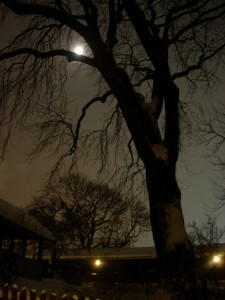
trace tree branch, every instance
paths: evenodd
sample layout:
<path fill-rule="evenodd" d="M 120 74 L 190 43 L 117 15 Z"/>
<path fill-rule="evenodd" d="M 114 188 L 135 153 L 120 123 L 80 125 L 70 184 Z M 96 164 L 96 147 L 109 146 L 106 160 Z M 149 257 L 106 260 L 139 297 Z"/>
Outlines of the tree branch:
<path fill-rule="evenodd" d="M 78 22 L 76 16 L 72 16 L 72 15 L 64 11 L 60 10 L 58 10 L 49 6 L 38 4 L 33 4 L 25 3 L 21 1 L 13 0 L 0 0 L 0 3 L 2 3 L 13 11 L 14 13 L 24 15 L 30 15 L 35 14 L 39 15 L 56 20 L 63 24 L 64 24 L 78 32 L 81 36 L 85 36 L 86 32 L 86 28 L 82 23 Z"/>
<path fill-rule="evenodd" d="M 176 6 L 171 8 L 168 13 L 166 17 L 165 25 L 163 35 L 163 40 L 168 39 L 168 34 L 171 23 L 176 19 L 185 15 L 188 14 L 190 15 L 191 11 L 192 12 L 194 11 L 187 10 L 192 7 L 196 4 L 196 0 L 193 1 L 191 1 L 185 4 Z M 177 12 L 181 12 L 182 13 L 177 16 L 173 17 Z M 209 1 L 210 0 L 207 0 L 206 3 Z"/>
<path fill-rule="evenodd" d="M 115 4 L 115 0 L 109 0 L 109 5 L 108 3 L 109 9 L 109 23 L 107 35 L 107 40 L 106 42 L 109 48 L 112 50 L 116 43 L 117 45 L 117 40 L 116 35 L 118 22 L 120 21 L 119 17 L 119 13 L 116 10 Z"/>
<path fill-rule="evenodd" d="M 181 30 L 178 31 L 169 42 L 169 45 L 173 44 L 174 42 L 178 41 L 181 36 L 190 30 L 192 30 L 197 27 L 203 24 L 214 20 L 221 17 L 221 16 L 225 15 L 225 4 L 222 4 L 217 6 L 202 12 L 202 13 L 199 14 L 198 13 L 196 18 L 185 26 L 182 27 Z M 211 14 L 216 12 L 218 11 L 218 13 L 216 14 Z"/>
<path fill-rule="evenodd" d="M 71 51 L 65 50 L 64 49 L 58 50 L 54 50 L 43 52 L 37 50 L 32 48 L 21 48 L 19 49 L 18 49 L 3 53 L 0 52 L 0 61 L 10 58 L 16 57 L 16 56 L 25 54 L 35 56 L 36 58 L 45 59 L 52 57 L 58 56 L 62 56 L 67 58 L 69 62 L 78 61 L 94 67 L 95 67 L 95 64 L 94 59 L 90 58 L 86 56 L 77 54 Z"/>
<path fill-rule="evenodd" d="M 105 102 L 107 99 L 112 93 L 111 89 L 110 91 L 107 91 L 103 96 L 99 97 L 97 97 L 89 101 L 82 109 L 82 113 L 78 120 L 75 132 L 73 144 L 72 148 L 70 150 L 70 154 L 74 153 L 76 151 L 77 143 L 79 138 L 79 134 L 82 122 L 85 117 L 87 111 L 94 103 L 99 102 L 105 103 Z"/>
<path fill-rule="evenodd" d="M 199 59 L 197 64 L 190 66 L 189 66 L 184 70 L 180 72 L 178 72 L 172 75 L 172 79 L 175 80 L 173 79 L 184 77 L 189 75 L 192 71 L 197 70 L 202 68 L 203 63 L 209 60 L 222 50 L 225 48 L 225 43 L 224 43 L 207 56 L 204 56 L 204 54 L 200 55 Z"/>

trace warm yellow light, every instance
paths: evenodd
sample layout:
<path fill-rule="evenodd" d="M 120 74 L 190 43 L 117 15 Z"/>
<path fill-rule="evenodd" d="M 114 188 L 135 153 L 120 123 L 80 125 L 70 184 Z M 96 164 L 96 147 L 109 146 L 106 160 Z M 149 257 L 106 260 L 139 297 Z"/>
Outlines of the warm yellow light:
<path fill-rule="evenodd" d="M 214 255 L 213 258 L 213 260 L 212 260 L 214 264 L 219 264 L 221 261 L 221 256 L 219 255 Z"/>
<path fill-rule="evenodd" d="M 95 261 L 95 266 L 99 267 L 102 263 L 101 260 L 97 259 Z"/>

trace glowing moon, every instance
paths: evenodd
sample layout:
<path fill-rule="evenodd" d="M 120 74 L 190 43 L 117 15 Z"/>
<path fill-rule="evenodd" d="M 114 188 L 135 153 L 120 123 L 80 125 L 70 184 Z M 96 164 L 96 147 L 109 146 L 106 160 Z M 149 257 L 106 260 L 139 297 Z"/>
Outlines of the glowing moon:
<path fill-rule="evenodd" d="M 77 46 L 74 48 L 74 52 L 79 55 L 82 55 L 84 51 L 84 48 L 81 46 Z"/>

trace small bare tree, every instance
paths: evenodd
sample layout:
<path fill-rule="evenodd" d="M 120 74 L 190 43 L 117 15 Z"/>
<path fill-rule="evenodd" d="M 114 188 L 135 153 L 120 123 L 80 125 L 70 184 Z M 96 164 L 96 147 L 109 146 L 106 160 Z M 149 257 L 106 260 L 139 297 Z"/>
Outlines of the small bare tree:
<path fill-rule="evenodd" d="M 149 231 L 149 215 L 145 202 L 137 198 L 122 195 L 119 191 L 110 188 L 106 185 L 91 181 L 80 175 L 70 173 L 66 176 L 60 177 L 52 183 L 48 183 L 40 196 L 35 198 L 27 208 L 30 214 L 37 218 L 44 226 L 51 230 L 58 240 L 58 256 L 63 249 L 84 249 L 114 247 L 122 247 L 133 244 L 141 235 Z"/>
<path fill-rule="evenodd" d="M 225 235 L 225 228 L 220 228 L 217 223 L 217 219 L 215 216 L 207 215 L 206 215 L 204 221 L 200 224 L 199 225 L 194 221 L 188 225 L 189 229 L 189 235 L 191 239 L 200 258 L 208 257 L 219 250 L 220 244 Z"/>

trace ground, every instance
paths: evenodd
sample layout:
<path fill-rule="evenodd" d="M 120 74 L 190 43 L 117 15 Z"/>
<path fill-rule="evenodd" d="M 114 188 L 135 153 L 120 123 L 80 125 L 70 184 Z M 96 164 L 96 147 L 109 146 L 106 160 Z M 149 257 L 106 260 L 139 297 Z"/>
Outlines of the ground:
<path fill-rule="evenodd" d="M 79 286 L 75 286 L 67 283 L 61 280 L 51 279 L 44 279 L 41 281 L 30 280 L 21 278 L 17 278 L 15 283 L 20 291 L 23 287 L 27 287 L 29 289 L 35 289 L 39 295 L 41 291 L 45 290 L 49 293 L 56 293 L 59 297 L 66 293 L 70 296 L 75 295 L 79 297 L 88 297 L 94 300 L 98 299 L 103 300 L 116 300 L 114 299 L 123 300 L 133 300 L 131 299 L 140 300 L 149 300 L 154 299 L 155 289 L 155 284 L 128 284 L 130 285 L 122 284 L 116 284 L 112 285 L 91 283 L 84 283 Z"/>
<path fill-rule="evenodd" d="M 43 290 L 47 291 L 48 296 L 52 293 L 56 294 L 58 299 L 65 294 L 69 295 L 69 299 L 78 300 L 85 300 L 143 300 L 154 300 L 158 299 L 162 300 L 161 296 L 157 297 L 156 294 L 157 285 L 152 283 L 132 284 L 112 284 L 88 283 L 84 283 L 81 285 L 73 285 L 61 280 L 53 279 L 44 279 L 40 281 L 32 280 L 21 278 L 17 278 L 15 282 L 19 290 L 25 287 L 29 290 L 35 290 L 39 296 Z M 207 294 L 199 294 L 199 300 L 225 300 L 225 282 L 221 281 L 216 284 L 212 281 L 210 285 Z M 163 300 L 169 299 L 167 297 L 163 297 Z M 76 295 L 76 298 L 71 296 Z"/>

